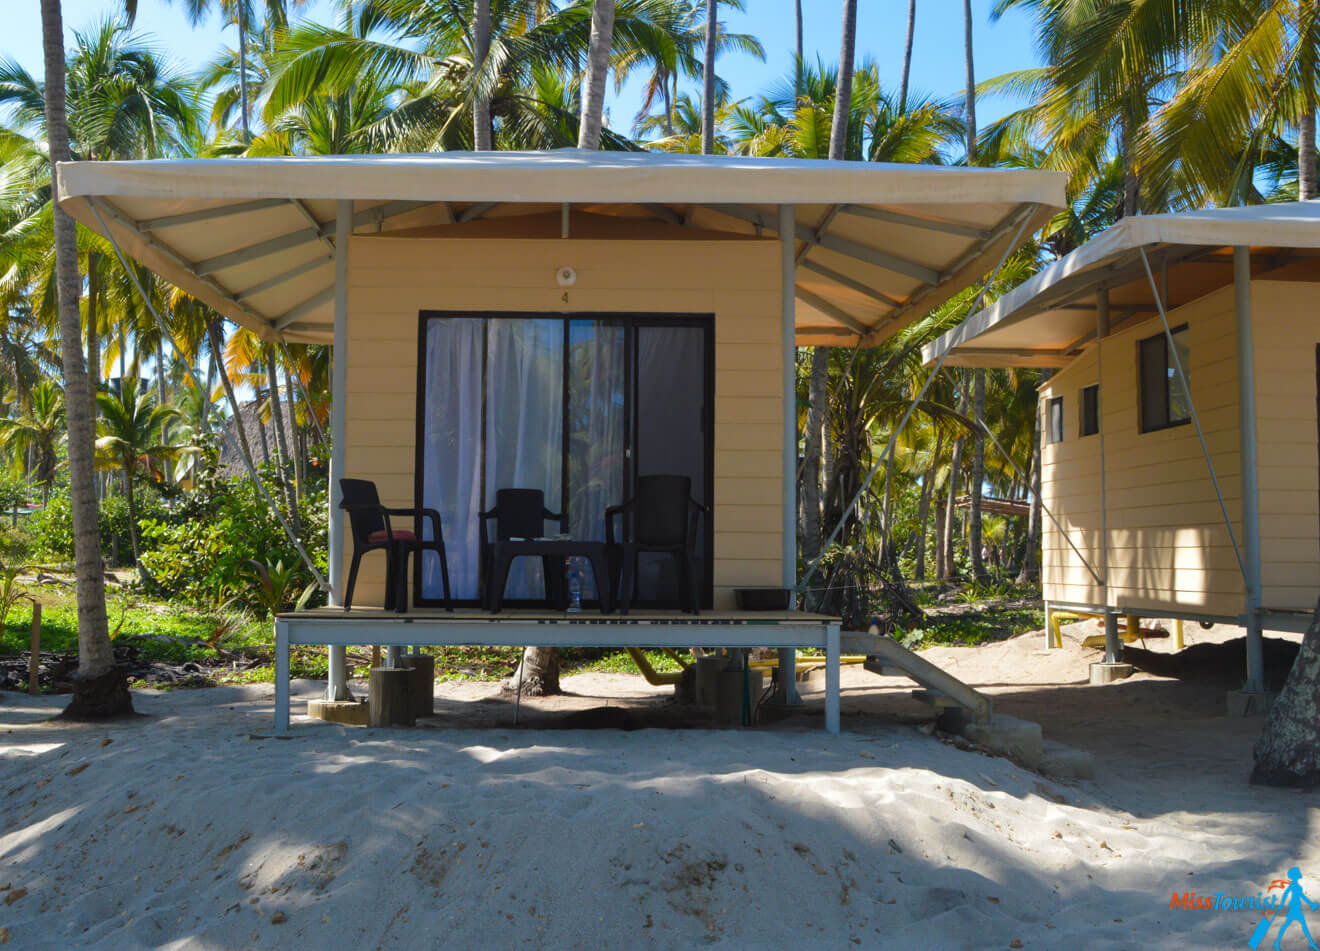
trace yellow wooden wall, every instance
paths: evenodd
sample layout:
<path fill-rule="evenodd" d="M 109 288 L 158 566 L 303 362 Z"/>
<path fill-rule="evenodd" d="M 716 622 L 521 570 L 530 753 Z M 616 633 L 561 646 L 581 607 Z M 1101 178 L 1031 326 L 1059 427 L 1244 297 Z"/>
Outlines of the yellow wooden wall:
<path fill-rule="evenodd" d="M 385 505 L 413 505 L 418 322 L 420 310 L 501 310 L 551 314 L 567 312 L 715 314 L 715 395 L 714 576 L 716 609 L 732 608 L 734 587 L 781 585 L 782 425 L 779 252 L 777 241 L 616 241 L 391 237 L 387 234 L 354 237 L 350 246 L 348 315 L 346 476 L 375 479 Z M 360 573 L 355 603 L 380 603 L 384 556 L 368 556 Z M 564 290 L 554 275 L 562 265 L 577 269 L 577 284 Z"/>
<path fill-rule="evenodd" d="M 1193 424 L 1147 433 L 1139 432 L 1137 342 L 1163 330 L 1158 317 L 1124 329 L 1095 346 L 1041 387 L 1041 413 L 1051 396 L 1065 397 L 1065 440 L 1042 450 L 1042 497 L 1089 561 L 1098 568 L 1103 564 L 1100 525 L 1101 438 L 1078 436 L 1079 389 L 1100 379 L 1109 554 L 1107 603 L 1114 607 L 1237 616 L 1244 608 L 1244 586 Z M 1236 344 L 1233 291 L 1229 286 L 1169 313 L 1171 325 L 1189 325 L 1191 391 L 1238 539 L 1241 501 Z M 1045 598 L 1052 601 L 1091 604 L 1104 603 L 1104 594 L 1048 518 L 1043 525 Z"/>
<path fill-rule="evenodd" d="M 1260 518 L 1262 541 L 1262 604 L 1266 609 L 1311 611 L 1320 592 L 1320 466 L 1317 453 L 1317 367 L 1316 346 L 1320 338 L 1320 325 L 1315 318 L 1320 288 L 1308 282 L 1254 281 L 1252 287 L 1253 339 L 1257 401 L 1257 440 Z"/>

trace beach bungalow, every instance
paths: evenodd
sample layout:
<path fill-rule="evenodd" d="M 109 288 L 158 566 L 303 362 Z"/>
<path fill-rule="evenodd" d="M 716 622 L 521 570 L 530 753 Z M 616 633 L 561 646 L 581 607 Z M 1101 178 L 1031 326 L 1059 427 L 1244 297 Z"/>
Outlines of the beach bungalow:
<path fill-rule="evenodd" d="M 1261 631 L 1303 631 L 1320 590 L 1320 460 L 1317 423 L 1317 380 L 1320 373 L 1320 204 L 1303 202 L 1127 218 L 1044 270 L 925 348 L 926 362 L 968 367 L 1041 367 L 1053 372 L 1040 388 L 1044 522 L 1043 581 L 1047 610 L 1103 614 L 1107 622 L 1107 663 L 1119 662 L 1118 614 L 1240 624 L 1247 628 L 1247 694 L 1263 692 Z"/>
<path fill-rule="evenodd" d="M 384 594 L 383 560 L 365 562 L 350 613 L 330 607 L 277 620 L 278 725 L 288 724 L 288 644 L 450 644 L 818 647 L 830 653 L 827 726 L 838 727 L 839 619 L 788 611 L 748 613 L 734 609 L 737 588 L 794 588 L 795 345 L 873 346 L 990 271 L 1064 203 L 1061 176 L 1033 171 L 563 150 L 544 153 L 485 153 L 71 163 L 57 169 L 61 206 L 85 225 L 108 235 L 121 250 L 264 339 L 333 343 L 332 492 L 344 476 L 373 481 L 385 505 L 439 510 L 456 611 L 444 611 L 438 559 L 425 555 L 412 583 L 412 610 L 402 616 L 374 609 Z M 574 539 L 601 540 L 607 508 L 629 497 L 640 475 L 687 475 L 704 513 L 695 557 L 701 615 L 665 610 L 679 581 L 663 559 L 640 561 L 636 610 L 628 614 L 479 610 L 481 518 L 500 488 L 540 488 Z M 340 603 L 351 546 L 340 509 L 331 503 L 329 557 L 332 604 Z M 544 581 L 534 568 L 509 578 L 510 601 L 539 597 Z M 343 651 L 332 650 L 330 698 L 344 695 Z"/>

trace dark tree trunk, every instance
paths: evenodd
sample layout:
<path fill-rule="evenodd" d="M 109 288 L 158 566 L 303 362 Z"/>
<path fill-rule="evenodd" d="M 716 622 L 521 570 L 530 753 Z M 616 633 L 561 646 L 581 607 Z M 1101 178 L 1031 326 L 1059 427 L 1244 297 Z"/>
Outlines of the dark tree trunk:
<path fill-rule="evenodd" d="M 62 366 L 64 378 L 70 493 L 74 532 L 78 618 L 79 669 L 71 708 L 83 715 L 110 715 L 133 712 L 124 671 L 115 666 L 113 650 L 109 637 L 94 469 L 94 431 L 86 370 L 83 357 L 78 299 L 80 294 L 75 223 L 59 206 L 57 189 L 52 192 L 55 265 Z M 41 0 L 48 155 L 52 164 L 69 160 L 62 11 L 60 0 Z"/>
<path fill-rule="evenodd" d="M 828 348 L 814 347 L 812 351 L 809 383 L 808 408 L 804 429 L 804 456 L 802 468 L 801 517 L 801 545 L 804 559 L 809 563 L 819 555 L 822 535 L 821 514 L 821 467 L 822 445 L 828 395 Z"/>
<path fill-rule="evenodd" d="M 899 99 L 900 112 L 907 113 L 907 99 L 909 87 L 910 70 L 913 50 L 916 7 L 916 0 L 909 0 L 906 34 L 905 50 L 901 77 Z"/>
<path fill-rule="evenodd" d="M 1309 788 L 1320 786 L 1320 601 L 1316 608 L 1284 687 L 1266 718 L 1263 731 L 1254 748 L 1254 766 L 1250 778 L 1252 783 L 1264 785 Z"/>
<path fill-rule="evenodd" d="M 973 437 L 973 458 L 969 489 L 970 495 L 969 522 L 969 552 L 974 580 L 984 583 L 988 578 L 982 555 L 982 501 L 985 459 L 985 436 L 979 427 Z M 984 426 L 985 404 L 985 369 L 976 369 L 973 373 L 973 395 L 974 418 L 978 426 Z"/>
<path fill-rule="evenodd" d="M 1034 428 L 1033 448 L 1030 475 L 1031 481 L 1030 504 L 1024 556 L 1021 569 L 1017 578 L 1017 584 L 1033 584 L 1040 580 L 1041 541 L 1042 535 L 1042 508 L 1040 496 L 1041 486 L 1041 433 L 1038 423 Z M 1039 420 L 1038 412 L 1035 417 Z"/>
<path fill-rule="evenodd" d="M 955 549 L 957 510 L 956 504 L 960 478 L 964 437 L 959 437 L 954 444 L 947 483 L 947 497 L 944 523 L 942 527 L 941 544 L 944 555 L 943 573 L 940 580 L 948 580 L 956 575 L 955 556 Z"/>
<path fill-rule="evenodd" d="M 803 77 L 802 64 L 804 52 L 803 47 L 803 15 L 802 0 L 795 0 L 795 59 L 794 63 L 795 77 L 795 94 L 800 97 L 802 90 L 802 83 Z"/>
<path fill-rule="evenodd" d="M 717 0 L 706 0 L 706 23 L 704 49 L 702 114 L 702 154 L 708 155 L 714 154 L 715 140 L 715 67 L 718 21 Z"/>
<path fill-rule="evenodd" d="M 254 460 L 243 422 L 241 407 L 237 400 L 233 385 L 223 361 L 223 341 L 221 335 L 221 319 L 217 317 L 206 324 L 209 344 L 221 382 L 231 409 L 234 415 L 233 421 L 236 431 L 236 437 L 240 450 L 250 465 Z"/>
<path fill-rule="evenodd" d="M 849 126 L 856 40 L 857 0 L 844 0 L 840 60 L 828 156 L 832 160 L 843 160 L 846 155 L 846 148 Z"/>
<path fill-rule="evenodd" d="M 473 81 L 475 86 L 488 54 L 491 37 L 491 0 L 474 0 L 472 36 L 473 54 Z M 490 151 L 493 147 L 493 128 L 491 117 L 489 97 L 475 87 L 473 103 L 473 120 L 474 150 L 479 151 Z"/>
<path fill-rule="evenodd" d="M 927 557 L 926 552 L 929 529 L 930 504 L 939 466 L 943 445 L 944 433 L 937 433 L 937 439 L 928 470 L 924 479 L 920 496 L 918 514 L 919 534 L 915 557 L 914 572 L 915 580 L 923 582 L 927 579 Z"/>
<path fill-rule="evenodd" d="M 520 664 L 511 677 L 506 686 L 516 690 L 521 676 L 521 690 L 524 695 L 533 696 L 547 696 L 561 693 L 559 678 L 560 674 L 560 660 L 557 649 L 550 647 L 526 647 Z"/>
<path fill-rule="evenodd" d="M 290 457 L 282 402 L 280 395 L 278 374 L 274 347 L 268 345 L 265 349 L 264 359 L 270 393 L 271 415 L 275 431 L 276 460 L 290 522 L 296 534 L 301 534 L 296 496 L 289 477 L 289 461 Z"/>
<path fill-rule="evenodd" d="M 975 79 L 973 37 L 973 24 L 971 0 L 964 0 L 964 31 L 966 83 L 965 108 L 967 165 L 975 165 L 977 144 L 977 130 Z"/>

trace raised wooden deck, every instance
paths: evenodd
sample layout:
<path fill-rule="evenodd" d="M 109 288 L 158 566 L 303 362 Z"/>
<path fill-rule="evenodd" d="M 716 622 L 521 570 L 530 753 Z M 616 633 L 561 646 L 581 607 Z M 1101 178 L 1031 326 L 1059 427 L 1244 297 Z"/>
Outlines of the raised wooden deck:
<path fill-rule="evenodd" d="M 355 608 L 347 612 L 339 608 L 328 607 L 281 614 L 276 617 L 276 730 L 287 730 L 289 722 L 289 645 L 357 645 L 627 647 L 684 648 L 693 646 L 718 647 L 815 648 L 826 652 L 826 727 L 831 732 L 838 732 L 839 694 L 840 618 L 802 612 L 704 612 L 695 616 L 676 611 L 633 610 L 627 615 L 592 612 L 571 613 L 542 609 L 507 609 L 496 615 L 474 609 L 412 609 L 404 615 L 373 608 Z"/>

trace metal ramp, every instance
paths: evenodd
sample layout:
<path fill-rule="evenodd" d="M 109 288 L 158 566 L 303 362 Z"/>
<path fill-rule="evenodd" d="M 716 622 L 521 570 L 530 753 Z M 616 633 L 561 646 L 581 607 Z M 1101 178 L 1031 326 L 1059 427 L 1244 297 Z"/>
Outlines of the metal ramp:
<path fill-rule="evenodd" d="M 962 709 L 976 724 L 989 724 L 992 714 L 992 705 L 989 697 L 976 690 L 916 653 L 904 647 L 892 638 L 878 634 L 873 626 L 871 634 L 841 633 L 841 650 L 846 653 L 866 655 L 865 669 L 882 676 L 905 676 L 925 689 L 913 692 L 915 698 L 932 705 L 940 714 L 949 709 Z"/>

